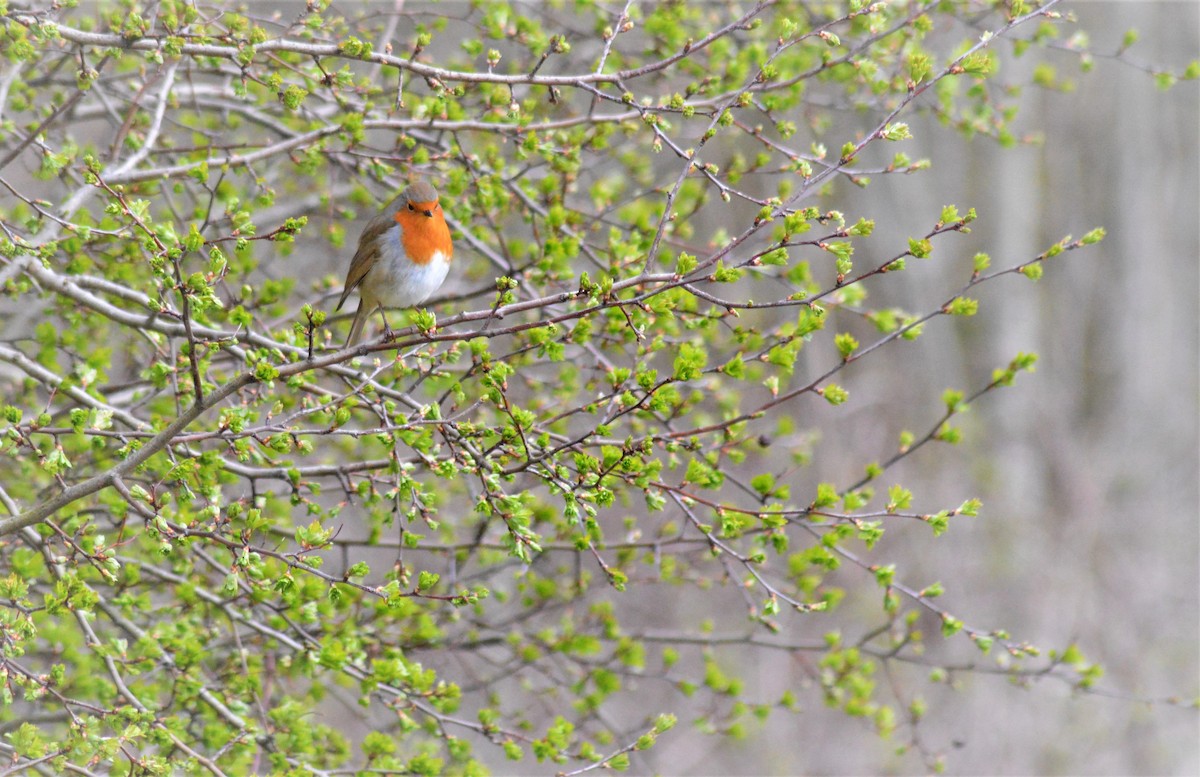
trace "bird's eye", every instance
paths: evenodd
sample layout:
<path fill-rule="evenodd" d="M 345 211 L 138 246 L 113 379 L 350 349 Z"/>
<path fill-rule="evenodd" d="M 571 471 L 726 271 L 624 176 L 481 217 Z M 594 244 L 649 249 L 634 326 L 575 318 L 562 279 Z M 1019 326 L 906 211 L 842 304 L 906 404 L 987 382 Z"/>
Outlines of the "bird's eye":
<path fill-rule="evenodd" d="M 414 211 L 416 210 L 414 205 L 410 202 L 409 204 L 408 202 L 408 210 L 410 211 Z"/>

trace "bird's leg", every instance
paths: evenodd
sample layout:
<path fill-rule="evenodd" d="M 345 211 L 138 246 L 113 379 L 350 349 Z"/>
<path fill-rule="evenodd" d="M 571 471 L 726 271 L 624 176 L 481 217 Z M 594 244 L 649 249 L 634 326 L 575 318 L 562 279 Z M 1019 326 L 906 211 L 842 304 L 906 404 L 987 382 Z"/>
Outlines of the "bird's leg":
<path fill-rule="evenodd" d="M 379 311 L 384 324 L 384 342 L 392 342 L 395 338 L 395 333 L 391 328 L 387 320 L 384 308 L 380 305 Z"/>

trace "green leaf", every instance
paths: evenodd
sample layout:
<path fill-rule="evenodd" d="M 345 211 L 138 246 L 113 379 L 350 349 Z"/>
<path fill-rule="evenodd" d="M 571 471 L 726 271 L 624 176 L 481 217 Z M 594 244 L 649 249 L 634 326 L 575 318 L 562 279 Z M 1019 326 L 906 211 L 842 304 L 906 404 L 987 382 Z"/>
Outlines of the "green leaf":
<path fill-rule="evenodd" d="M 941 596 L 944 592 L 944 587 L 940 582 L 936 582 L 921 590 L 918 595 L 923 598 L 935 598 Z"/>
<path fill-rule="evenodd" d="M 280 101 L 291 111 L 295 111 L 299 109 L 309 92 L 298 85 L 292 84 L 287 87 L 279 96 Z"/>
<path fill-rule="evenodd" d="M 742 275 L 742 269 L 733 267 L 727 267 L 719 260 L 712 276 L 713 281 L 719 283 L 731 283 L 740 279 Z"/>
<path fill-rule="evenodd" d="M 957 297 L 950 302 L 946 309 L 949 314 L 959 316 L 974 316 L 978 310 L 979 305 L 978 300 L 964 297 Z"/>
<path fill-rule="evenodd" d="M 689 460 L 685 477 L 686 481 L 705 489 L 715 489 L 720 487 L 724 482 L 726 476 L 701 459 L 693 458 Z"/>
<path fill-rule="evenodd" d="M 254 375 L 257 380 L 264 383 L 272 381 L 279 376 L 279 370 L 272 365 L 266 362 L 259 362 L 254 369 Z"/>
<path fill-rule="evenodd" d="M 811 505 L 815 509 L 821 509 L 835 505 L 839 500 L 838 494 L 834 485 L 830 483 L 821 483 L 818 485 L 816 498 Z"/>
<path fill-rule="evenodd" d="M 918 53 L 909 54 L 908 61 L 908 71 L 910 80 L 915 84 L 919 84 L 929 78 L 933 72 L 933 66 L 931 57 L 923 53 Z"/>
<path fill-rule="evenodd" d="M 868 236 L 872 234 L 875 226 L 875 222 L 861 217 L 848 231 L 850 235 L 859 236 Z"/>
<path fill-rule="evenodd" d="M 859 346 L 858 340 L 849 333 L 840 333 L 835 336 L 835 344 L 837 349 L 843 360 L 847 359 L 856 351 Z"/>
<path fill-rule="evenodd" d="M 690 342 L 685 342 L 679 347 L 679 352 L 674 361 L 673 370 L 673 375 L 676 380 L 683 381 L 693 380 L 701 376 L 707 363 L 707 353 L 703 346 L 697 345 Z"/>
<path fill-rule="evenodd" d="M 995 60 L 993 55 L 987 51 L 979 51 L 966 56 L 962 61 L 960 65 L 963 71 L 971 75 L 985 77 L 991 74 L 995 69 Z"/>
<path fill-rule="evenodd" d="M 909 252 L 916 258 L 926 258 L 932 254 L 932 245 L 929 239 L 918 239 L 910 238 L 908 242 Z"/>
<path fill-rule="evenodd" d="M 770 494 L 774 488 L 775 482 L 775 478 L 773 474 L 769 473 L 763 473 L 752 478 L 750 484 L 753 489 L 762 496 L 766 496 Z"/>
<path fill-rule="evenodd" d="M 817 391 L 832 405 L 840 405 L 847 401 L 849 397 L 848 391 L 836 384 L 830 383 Z"/>
<path fill-rule="evenodd" d="M 906 509 L 910 506 L 913 494 L 907 489 L 898 485 L 894 485 L 889 488 L 889 502 L 886 508 L 887 512 L 892 513 Z"/>

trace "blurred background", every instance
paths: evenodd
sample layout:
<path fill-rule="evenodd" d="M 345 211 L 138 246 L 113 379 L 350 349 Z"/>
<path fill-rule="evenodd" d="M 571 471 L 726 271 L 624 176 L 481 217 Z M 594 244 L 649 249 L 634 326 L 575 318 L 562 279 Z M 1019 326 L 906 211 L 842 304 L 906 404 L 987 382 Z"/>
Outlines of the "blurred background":
<path fill-rule="evenodd" d="M 988 251 L 996 270 L 1029 260 L 1069 233 L 1077 237 L 1099 225 L 1108 231 L 1104 242 L 1049 262 L 1039 283 L 1015 275 L 980 287 L 977 317 L 932 322 L 919 339 L 860 363 L 844 378 L 860 420 L 822 443 L 814 465 L 826 479 L 844 482 L 870 450 L 892 451 L 898 431 L 881 418 L 939 418 L 943 388 L 976 389 L 1020 351 L 1040 354 L 1037 370 L 975 404 L 962 422 L 964 443 L 926 449 L 886 476 L 913 489 L 917 505 L 951 505 L 975 494 L 985 503 L 979 519 L 960 519 L 935 543 L 923 533 L 890 539 L 886 557 L 911 584 L 953 580 L 942 606 L 971 614 L 972 625 L 986 629 L 1002 624 L 1018 638 L 1049 648 L 1075 643 L 1107 672 L 1099 684 L 1116 698 L 1080 697 L 1052 678 L 1023 689 L 998 676 L 960 675 L 955 686 L 900 687 L 929 699 L 930 715 L 922 726 L 923 745 L 946 752 L 952 774 L 1200 774 L 1200 738 L 1195 711 L 1141 700 L 1196 693 L 1200 680 L 1200 465 L 1197 430 L 1200 362 L 1200 191 L 1200 95 L 1194 81 L 1160 92 L 1149 74 L 1119 62 L 1098 58 L 1092 74 L 1080 74 L 1074 54 L 1048 57 L 1077 87 L 1070 93 L 1026 90 L 1017 127 L 1045 136 L 1042 144 L 1003 149 L 984 137 L 971 141 L 928 118 L 908 117 L 915 139 L 899 145 L 913 158 L 933 159 L 931 172 L 878 178 L 867 190 L 839 190 L 829 205 L 878 223 L 869 245 L 892 247 L 929 229 L 945 204 L 979 211 L 970 235 L 937 242 L 934 261 L 909 261 L 907 271 L 872 289 L 874 303 L 887 298 L 909 310 L 929 310 L 965 284 L 975 251 Z M 669 737 L 655 750 L 654 767 L 667 774 L 835 774 L 921 771 L 919 763 L 890 754 L 908 736 L 902 729 L 891 743 L 846 728 L 855 724 L 810 695 L 800 716 L 774 715 L 740 747 L 723 740 Z M 1152 65 L 1179 68 L 1200 55 L 1200 6 L 1190 2 L 1089 2 L 1068 4 L 1098 52 L 1114 52 L 1130 27 L 1141 34 L 1130 55 Z M 757 666 L 761 697 L 773 698 L 782 685 L 804 679 L 794 657 L 768 654 Z M 1002 76 L 1031 72 L 1034 61 L 1005 59 Z M 858 254 L 859 264 L 886 259 Z"/>

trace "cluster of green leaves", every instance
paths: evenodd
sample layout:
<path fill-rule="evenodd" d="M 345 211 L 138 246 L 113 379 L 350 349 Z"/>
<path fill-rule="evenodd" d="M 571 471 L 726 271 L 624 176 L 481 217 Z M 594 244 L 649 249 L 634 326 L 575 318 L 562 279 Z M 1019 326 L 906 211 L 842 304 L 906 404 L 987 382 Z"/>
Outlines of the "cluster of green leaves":
<path fill-rule="evenodd" d="M 874 221 L 809 204 L 833 185 L 928 167 L 884 146 L 912 136 L 901 116 L 927 88 L 946 123 L 1008 142 L 1018 87 L 996 79 L 1001 59 L 960 19 L 1009 36 L 1059 19 L 1027 2 L 628 3 L 628 15 L 589 0 L 515 10 L 509 2 L 477 0 L 456 16 L 412 10 L 383 41 L 376 17 L 345 18 L 317 0 L 292 17 L 259 18 L 254 8 L 213 14 L 182 0 L 36 15 L 0 3 L 4 75 L 2 167 L 18 159 L 30 181 L 0 206 L 2 293 L 39 310 L 37 326 L 0 355 L 20 376 L 3 380 L 0 546 L 0 721 L 12 759 L 59 769 L 107 762 L 138 773 L 298 771 L 355 765 L 388 773 L 482 773 L 477 747 L 575 768 L 623 768 L 674 726 L 673 706 L 701 693 L 711 700 L 689 721 L 703 731 L 742 736 L 755 718 L 799 708 L 798 688 L 757 700 L 736 673 L 744 621 L 817 657 L 822 700 L 890 736 L 903 721 L 915 727 L 923 701 L 890 697 L 875 682 L 882 664 L 910 661 L 923 650 L 922 611 L 985 653 L 1000 644 L 1010 671 L 1057 673 L 1085 688 L 1097 675 L 1075 647 L 1027 671 L 1038 649 L 964 622 L 935 603 L 941 583 L 909 586 L 879 553 L 887 533 L 927 525 L 933 538 L 980 506 L 930 507 L 903 485 L 880 486 L 890 466 L 930 443 L 959 441 L 953 417 L 1034 363 L 1024 354 L 972 391 L 947 391 L 944 413 L 840 483 L 815 482 L 811 438 L 838 424 L 853 363 L 890 344 L 917 338 L 933 318 L 974 314 L 969 288 L 1010 273 L 1036 278 L 1047 260 L 1102 238 L 1067 239 L 1018 267 L 991 271 L 986 255 L 947 268 L 962 288 L 933 311 L 872 306 L 869 291 L 914 260 L 938 261 L 977 216 L 949 205 L 904 246 L 872 246 L 885 262 L 861 261 Z M 414 314 L 396 341 L 340 351 L 345 326 L 330 314 L 357 219 L 417 174 L 435 177 L 456 232 L 455 295 Z M 315 713 L 350 700 L 363 707 L 366 735 Z M 883 593 L 869 622 L 842 602 L 864 589 Z M 647 715 L 615 725 L 606 711 L 633 698 Z M 710 608 L 702 625 L 681 619 L 680 600 Z M 869 118 L 851 133 L 835 120 L 844 107 Z M 737 595 L 741 608 L 713 607 L 716 589 Z M 631 603 L 655 608 L 651 629 Z"/>

